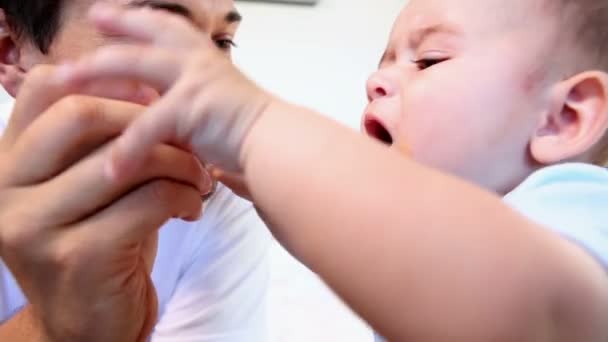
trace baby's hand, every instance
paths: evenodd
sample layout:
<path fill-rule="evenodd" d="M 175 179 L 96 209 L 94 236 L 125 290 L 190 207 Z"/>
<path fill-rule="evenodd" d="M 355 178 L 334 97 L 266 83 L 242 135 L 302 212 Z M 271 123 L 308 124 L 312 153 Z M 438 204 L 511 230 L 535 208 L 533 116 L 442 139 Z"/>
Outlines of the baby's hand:
<path fill-rule="evenodd" d="M 57 78 L 76 87 L 106 79 L 136 80 L 155 87 L 163 96 L 128 128 L 115 144 L 111 159 L 107 165 L 107 173 L 114 178 L 121 178 L 137 170 L 152 147 L 161 142 L 171 143 L 188 148 L 202 160 L 229 171 L 242 171 L 242 145 L 250 129 L 272 100 L 271 96 L 245 77 L 216 47 L 213 42 L 181 18 L 149 9 L 126 9 L 104 3 L 93 7 L 91 17 L 100 31 L 125 37 L 139 44 L 107 46 L 73 64 L 64 65 Z"/>

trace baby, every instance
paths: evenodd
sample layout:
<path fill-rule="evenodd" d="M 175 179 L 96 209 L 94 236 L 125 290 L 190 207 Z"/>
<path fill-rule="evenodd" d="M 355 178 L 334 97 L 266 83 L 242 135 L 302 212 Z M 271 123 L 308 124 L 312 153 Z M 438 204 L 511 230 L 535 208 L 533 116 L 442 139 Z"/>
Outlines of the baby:
<path fill-rule="evenodd" d="M 181 20 L 150 11 L 128 11 L 116 7 L 98 6 L 91 14 L 99 29 L 139 40 L 140 48 L 114 46 L 62 68 L 56 78 L 77 88 L 98 81 L 135 78 L 158 89 L 163 96 L 118 139 L 108 160 L 108 176 L 118 179 L 137 170 L 150 147 L 165 140 L 189 147 L 199 158 L 224 170 L 215 174 L 241 190 L 253 200 L 276 237 L 286 248 L 320 275 L 354 310 L 391 341 L 608 341 L 608 171 L 601 167 L 608 157 L 608 3 L 600 0 L 411 0 L 398 18 L 378 70 L 367 84 L 369 103 L 361 125 L 370 140 L 306 109 L 286 103 L 259 88 L 209 47 L 213 44 Z"/>

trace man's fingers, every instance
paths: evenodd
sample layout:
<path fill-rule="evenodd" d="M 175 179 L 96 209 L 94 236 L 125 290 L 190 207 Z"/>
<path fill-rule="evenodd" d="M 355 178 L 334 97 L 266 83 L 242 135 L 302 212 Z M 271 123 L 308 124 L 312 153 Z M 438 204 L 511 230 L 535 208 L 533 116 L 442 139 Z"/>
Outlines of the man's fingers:
<path fill-rule="evenodd" d="M 104 176 L 103 165 L 107 159 L 107 148 L 79 163 L 47 183 L 37 186 L 35 190 L 40 195 L 35 206 L 45 208 L 44 217 L 40 218 L 50 225 L 65 225 L 82 219 L 108 205 L 121 196 L 139 186 L 155 179 L 166 179 L 188 185 L 193 188 L 198 190 L 198 201 L 202 203 L 201 194 L 212 190 L 212 184 L 211 179 L 198 161 L 189 153 L 168 145 L 156 145 L 144 160 L 145 166 L 139 172 L 116 183 Z"/>
<path fill-rule="evenodd" d="M 11 152 L 10 182 L 16 186 L 32 184 L 51 178 L 107 141 L 119 135 L 139 113 L 143 111 L 145 107 L 126 102 L 100 99 L 82 96 L 71 96 L 62 99 L 50 108 L 46 113 L 27 128 Z"/>
<path fill-rule="evenodd" d="M 9 124 L 2 139 L 6 139 L 9 143 L 13 143 L 18 138 L 19 134 L 53 103 L 65 95 L 67 91 L 60 87 L 53 86 L 53 77 L 55 68 L 48 65 L 40 65 L 28 72 L 28 76 L 20 88 Z"/>
<path fill-rule="evenodd" d="M 85 229 L 91 229 L 90 235 L 95 237 L 94 242 L 103 245 L 111 245 L 114 249 L 116 244 L 127 245 L 141 240 L 158 229 L 168 220 L 172 218 L 180 218 L 190 220 L 195 220 L 200 216 L 202 209 L 202 203 L 199 193 L 196 188 L 167 180 L 156 180 L 138 188 L 102 211 L 96 214 L 81 224 Z"/>
<path fill-rule="evenodd" d="M 168 48 L 182 48 L 189 49 L 196 45 L 202 44 L 206 42 L 200 33 L 186 20 L 176 15 L 172 15 L 164 12 L 147 8 L 134 9 L 111 4 L 104 2 L 99 2 L 91 8 L 90 17 L 102 33 L 106 33 L 123 36 L 126 38 L 138 41 L 142 43 L 159 45 Z"/>
<path fill-rule="evenodd" d="M 96 52 L 81 59 L 74 64 L 67 64 L 60 67 L 54 78 L 70 87 L 76 88 L 102 81 L 117 80 L 135 80 L 153 87 L 162 93 L 166 92 L 176 81 L 181 74 L 182 62 L 167 50 L 157 48 L 140 46 L 114 45 L 101 48 Z"/>
<path fill-rule="evenodd" d="M 157 92 L 141 83 L 130 80 L 112 80 L 108 79 L 98 80 L 80 85 L 68 85 L 58 82 L 57 75 L 57 67 L 43 65 L 35 68 L 30 71 L 24 83 L 20 89 L 10 122 L 3 138 L 9 145 L 13 144 L 29 125 L 36 120 L 58 101 L 63 98 L 70 95 L 85 95 L 136 103 L 144 105 L 148 105 L 158 97 Z"/>

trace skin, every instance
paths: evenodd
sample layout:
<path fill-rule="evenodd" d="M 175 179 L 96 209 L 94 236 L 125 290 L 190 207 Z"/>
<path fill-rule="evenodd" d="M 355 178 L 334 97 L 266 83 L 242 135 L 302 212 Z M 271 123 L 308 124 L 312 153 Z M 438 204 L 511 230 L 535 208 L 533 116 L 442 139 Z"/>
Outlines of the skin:
<path fill-rule="evenodd" d="M 53 41 L 48 54 L 44 54 L 30 41 L 25 37 L 18 37 L 7 28 L 4 12 L 2 16 L 3 25 L 11 39 L 2 41 L 4 49 L 10 49 L 4 53 L 10 56 L 10 60 L 4 64 L 0 74 L 0 80 L 7 91 L 15 98 L 25 76 L 30 69 L 40 64 L 56 64 L 68 60 L 72 60 L 101 46 L 113 44 L 124 44 L 130 42 L 126 38 L 112 33 L 100 34 L 87 19 L 87 12 L 92 5 L 98 3 L 106 3 L 126 5 L 131 5 L 145 2 L 133 0 L 89 0 L 79 1 L 67 0 L 64 5 L 62 16 L 62 27 Z M 226 56 L 230 57 L 235 35 L 241 20 L 226 20 L 226 16 L 234 11 L 234 2 L 230 0 L 199 1 L 195 0 L 165 1 L 156 0 L 148 2 L 146 7 L 164 8 L 168 5 L 177 6 L 181 9 L 185 9 L 188 13 L 185 17 L 201 32 L 213 40 Z"/>
<path fill-rule="evenodd" d="M 132 341 L 146 338 L 156 320 L 156 294 L 149 276 L 155 259 L 158 229 L 170 218 L 196 219 L 201 213 L 200 193 L 209 187 L 200 164 L 190 154 L 166 145 L 157 145 L 149 160 L 149 170 L 120 183 L 103 182 L 103 162 L 109 147 L 103 144 L 120 132 L 144 108 L 140 105 L 80 95 L 73 95 L 66 89 L 49 84 L 54 68 L 46 66 L 34 69 L 23 85 L 11 123 L 0 142 L 0 192 L 3 203 L 0 213 L 0 255 L 15 277 L 30 303 L 23 311 L 0 327 L 0 337 L 4 340 L 18 341 L 43 340 L 100 340 Z"/>
<path fill-rule="evenodd" d="M 200 163 L 190 154 L 169 145 L 156 144 L 155 151 L 147 160 L 147 171 L 118 183 L 104 182 L 103 163 L 112 141 L 158 94 L 156 90 L 134 81 L 98 83 L 88 87 L 68 87 L 53 81 L 54 67 L 49 65 L 76 58 L 100 46 L 129 43 L 129 38 L 112 33 L 100 34 L 86 17 L 89 8 L 100 0 L 73 1 L 67 0 L 62 15 L 62 26 L 48 53 L 43 55 L 27 37 L 19 37 L 7 26 L 5 14 L 0 12 L 0 82 L 10 94 L 17 97 L 10 125 L 0 141 L 0 256 L 13 273 L 28 299 L 29 305 L 13 318 L 0 326 L 0 340 L 21 341 L 43 340 L 56 341 L 84 340 L 89 341 L 125 341 L 144 340 L 150 333 L 156 320 L 156 296 L 150 277 L 157 246 L 157 230 L 170 218 L 195 219 L 201 214 L 201 193 L 208 193 L 213 185 Z M 229 62 L 231 43 L 239 23 L 238 17 L 225 18 L 235 8 L 232 0 L 201 1 L 186 0 L 170 2 L 188 11 L 187 19 L 198 33 L 209 38 L 221 59 Z"/>
<path fill-rule="evenodd" d="M 407 146 L 412 157 L 420 162 L 449 172 L 491 189 L 504 192 L 521 182 L 534 168 L 527 158 L 527 142 L 536 129 L 536 118 L 531 113 L 540 111 L 542 98 L 528 96 L 524 84 L 527 75 L 535 66 L 535 61 L 521 51 L 530 51 L 532 47 L 547 40 L 546 27 L 548 23 L 528 20 L 529 15 L 524 16 L 515 25 L 506 18 L 481 15 L 496 6 L 496 0 L 482 5 L 477 1 L 465 1 L 456 6 L 450 6 L 450 12 L 442 11 L 451 1 L 414 1 L 399 17 L 379 69 L 368 81 L 367 89 L 370 102 L 363 120 L 363 128 L 374 137 L 374 123 L 385 128 L 393 139 L 393 146 Z M 532 25 L 541 27 L 536 34 L 530 34 Z M 466 131 L 466 135 L 454 134 L 455 129 Z M 516 41 L 522 50 L 512 49 Z"/>
<path fill-rule="evenodd" d="M 546 53 L 541 37 L 552 37 L 556 29 L 549 17 L 535 16 L 538 27 L 520 27 L 518 20 L 526 9 L 524 1 L 514 1 L 511 8 L 498 1 L 412 0 L 396 23 L 387 56 L 368 87 L 373 120 L 382 120 L 395 143 L 392 149 L 347 129 L 321 115 L 279 100 L 255 85 L 208 48 L 212 42 L 198 35 L 183 21 L 147 11 L 125 11 L 112 7 L 96 7 L 91 16 L 101 31 L 117 31 L 139 40 L 139 48 L 106 48 L 64 68 L 55 76 L 67 84 L 82 86 L 96 81 L 137 79 L 159 89 L 163 97 L 131 125 L 115 145 L 107 161 L 107 178 L 118 182 L 139 170 L 145 155 L 158 141 L 179 141 L 189 146 L 200 159 L 209 159 L 222 168 L 238 172 L 272 232 L 289 251 L 319 274 L 354 310 L 391 341 L 607 341 L 608 280 L 605 270 L 583 250 L 509 209 L 499 196 L 540 166 L 573 160 L 588 161 L 590 152 L 605 133 L 608 125 L 608 76 L 603 72 L 550 68 L 551 72 L 538 72 L 538 64 L 518 50 L 522 46 L 536 58 Z M 426 20 L 440 20 L 440 13 L 450 13 L 450 22 L 464 32 L 458 49 L 436 37 L 420 44 L 416 51 L 402 42 Z M 450 60 L 426 69 L 411 61 L 422 58 L 425 43 L 429 50 L 444 49 L 453 53 Z M 395 89 L 374 87 L 375 78 L 390 78 Z M 124 61 L 146 61 L 134 68 L 124 68 Z M 434 122 L 432 127 L 427 116 L 447 120 L 450 125 Z M 454 134 L 453 126 L 466 129 L 466 134 Z M 168 29 L 175 35 L 170 44 L 166 39 Z M 500 16 L 487 18 L 497 8 Z M 153 29 L 162 21 L 163 31 Z M 479 165 L 486 166 L 486 173 L 480 173 Z"/>

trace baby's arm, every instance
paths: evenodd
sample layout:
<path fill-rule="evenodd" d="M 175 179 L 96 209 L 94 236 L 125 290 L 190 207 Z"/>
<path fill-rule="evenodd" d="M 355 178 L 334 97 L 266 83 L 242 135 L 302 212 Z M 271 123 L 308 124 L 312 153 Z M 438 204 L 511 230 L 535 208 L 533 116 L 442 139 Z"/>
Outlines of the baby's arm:
<path fill-rule="evenodd" d="M 206 52 L 191 49 L 204 43 L 196 36 L 190 44 L 185 37 L 194 37 L 184 24 L 156 13 L 135 12 L 125 13 L 116 12 L 97 21 L 152 46 L 168 46 L 168 50 L 144 47 L 108 50 L 84 61 L 75 67 L 81 81 L 107 75 L 114 77 L 138 77 L 159 87 L 166 94 L 148 113 L 125 133 L 117 150 L 116 159 L 134 168 L 146 149 L 157 140 L 168 140 L 192 147 L 197 155 L 244 175 L 248 189 L 274 234 L 287 249 L 315 271 L 365 319 L 392 341 L 607 341 L 608 335 L 605 319 L 608 315 L 608 281 L 605 271 L 590 257 L 573 245 L 530 222 L 508 208 L 498 197 L 451 177 L 421 166 L 319 115 L 268 96 L 249 82 L 227 63 Z M 155 27 L 163 29 L 155 39 Z"/>
<path fill-rule="evenodd" d="M 291 252 L 315 271 L 359 313 L 392 341 L 607 341 L 608 337 L 605 320 L 608 315 L 608 278 L 599 265 L 577 247 L 523 218 L 510 209 L 498 198 L 464 182 L 421 166 L 320 116 L 290 105 L 277 103 L 271 106 L 254 127 L 245 143 L 246 158 L 245 175 L 256 204 L 265 213 L 274 233 Z"/>

